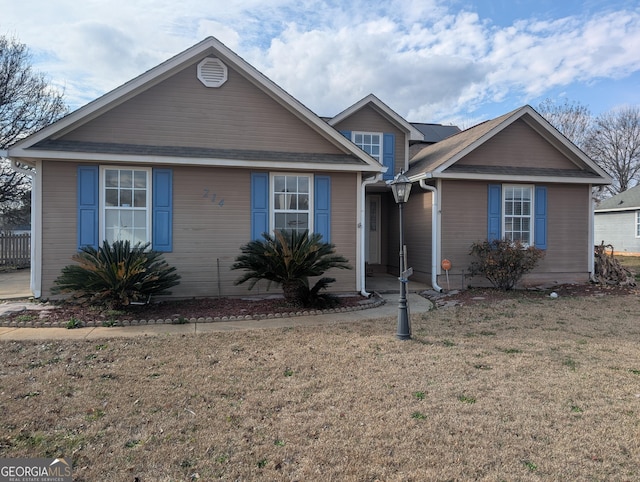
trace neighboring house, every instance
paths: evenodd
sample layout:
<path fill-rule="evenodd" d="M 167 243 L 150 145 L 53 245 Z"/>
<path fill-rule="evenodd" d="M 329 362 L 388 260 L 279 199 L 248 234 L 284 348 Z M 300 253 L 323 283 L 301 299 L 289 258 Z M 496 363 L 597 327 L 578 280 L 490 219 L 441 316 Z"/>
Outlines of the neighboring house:
<path fill-rule="evenodd" d="M 591 192 L 592 186 L 611 183 L 608 175 L 528 105 L 500 117 L 480 124 L 425 148 L 412 158 L 407 176 L 415 183 L 405 213 L 409 221 L 407 239 L 409 266 L 413 267 L 416 278 L 431 279 L 434 284 L 446 287 L 446 274 L 441 267 L 441 260 L 448 259 L 451 263 L 448 280 L 452 288 L 466 287 L 470 283 L 468 267 L 473 259 L 468 253 L 473 242 L 496 238 L 516 240 L 545 250 L 545 257 L 533 271 L 523 279 L 524 284 L 550 284 L 588 281 L 593 269 L 593 209 Z M 479 278 L 473 278 L 473 285 L 484 282 Z"/>
<path fill-rule="evenodd" d="M 594 221 L 595 231 L 595 243 L 599 244 L 612 245 L 615 254 L 640 256 L 640 186 L 636 186 L 601 202 L 596 208 Z"/>
<path fill-rule="evenodd" d="M 442 284 L 441 259 L 452 260 L 451 277 L 461 279 L 470 261 L 468 253 L 471 242 L 489 237 L 520 237 L 547 250 L 547 256 L 532 276 L 535 281 L 586 281 L 592 269 L 592 223 L 591 186 L 610 182 L 605 173 L 528 106 L 460 133 L 455 126 L 409 123 L 372 94 L 330 119 L 321 119 L 214 38 L 207 39 L 9 148 L 6 154 L 18 168 L 22 163 L 34 167 L 32 291 L 36 297 L 49 297 L 55 279 L 79 247 L 120 239 L 150 242 L 183 277 L 172 293 L 176 296 L 234 296 L 248 293 L 246 287 L 232 284 L 240 274 L 229 269 L 245 243 L 275 229 L 311 230 L 320 234 L 351 262 L 354 270 L 330 272 L 338 279 L 331 290 L 366 292 L 366 271 L 397 273 L 399 262 L 398 210 L 387 182 L 404 169 L 415 183 L 405 216 L 409 263 L 417 279 Z M 529 212 L 506 214 L 511 207 Z M 253 292 L 263 292 L 261 283 Z"/>

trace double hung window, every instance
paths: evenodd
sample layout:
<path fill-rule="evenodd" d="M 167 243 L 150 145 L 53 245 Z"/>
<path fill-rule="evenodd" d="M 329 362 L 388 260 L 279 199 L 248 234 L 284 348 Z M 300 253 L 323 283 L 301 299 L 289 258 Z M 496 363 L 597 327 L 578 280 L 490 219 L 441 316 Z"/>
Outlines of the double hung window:
<path fill-rule="evenodd" d="M 272 177 L 272 198 L 273 213 L 272 224 L 274 229 L 279 230 L 285 230 L 303 232 L 307 230 L 312 231 L 311 220 L 311 214 L 312 210 L 311 201 L 311 191 L 312 179 L 310 175 L 283 174 L 274 174 Z"/>
<path fill-rule="evenodd" d="M 504 194 L 503 203 L 503 227 L 504 239 L 511 241 L 518 241 L 527 246 L 532 244 L 533 236 L 533 186 L 512 186 L 506 185 L 503 190 Z"/>
<path fill-rule="evenodd" d="M 547 249 L 547 218 L 548 214 L 547 193 L 547 186 L 541 185 L 509 184 L 488 184 L 487 218 L 488 222 L 487 239 L 491 241 L 498 239 L 505 239 L 511 241 L 519 241 L 525 246 L 534 246 L 540 249 Z"/>
<path fill-rule="evenodd" d="M 102 167 L 102 188 L 101 192 L 103 212 L 101 228 L 101 238 L 111 243 L 119 240 L 130 241 L 132 245 L 139 243 L 145 243 L 150 242 L 151 169 L 122 169 L 107 167 Z"/>
<path fill-rule="evenodd" d="M 635 233 L 636 231 L 636 237 L 639 237 L 640 239 L 640 211 L 636 211 L 635 224 L 636 228 Z"/>

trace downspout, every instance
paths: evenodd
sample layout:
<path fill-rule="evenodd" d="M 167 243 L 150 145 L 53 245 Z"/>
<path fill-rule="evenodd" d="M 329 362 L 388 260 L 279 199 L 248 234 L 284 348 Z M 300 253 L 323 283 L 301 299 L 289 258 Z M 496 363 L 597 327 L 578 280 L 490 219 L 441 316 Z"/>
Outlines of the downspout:
<path fill-rule="evenodd" d="M 36 170 L 28 170 L 20 167 L 15 159 L 10 159 L 11 163 L 11 166 L 14 170 L 32 178 L 31 199 L 31 246 L 30 255 L 31 259 L 30 278 L 30 288 L 35 298 L 40 298 L 41 294 L 39 281 L 40 273 L 35 272 L 39 269 L 40 264 L 38 262 L 37 256 L 39 244 L 39 237 L 34 235 L 34 231 L 36 227 L 36 222 L 38 218 L 37 210 L 36 187 Z M 2 151 L 0 154 L 6 158 L 7 151 Z"/>
<path fill-rule="evenodd" d="M 438 212 L 438 192 L 436 188 L 426 184 L 426 179 L 422 178 L 419 182 L 420 187 L 424 190 L 430 191 L 432 194 L 432 227 L 431 231 L 432 237 L 432 251 L 431 255 L 432 259 L 431 274 L 431 283 L 434 290 L 438 292 L 444 292 L 443 288 L 438 285 L 437 280 L 437 257 L 438 249 L 437 251 L 438 234 L 437 230 Z"/>
<path fill-rule="evenodd" d="M 595 205 L 593 193 L 593 185 L 589 185 L 589 211 L 590 215 L 589 220 L 589 242 L 588 261 L 588 265 L 590 270 L 589 277 L 590 282 L 596 282 L 595 277 L 595 255 L 594 251 L 595 243 Z"/>
<path fill-rule="evenodd" d="M 382 180 L 382 173 L 380 173 L 371 178 L 361 180 L 362 182 L 360 210 L 360 244 L 361 248 L 360 257 L 360 264 L 361 268 L 360 272 L 361 280 L 361 289 L 360 294 L 368 299 L 373 294 L 366 291 L 366 254 L 364 249 L 366 242 L 365 224 L 366 206 L 366 186 Z"/>

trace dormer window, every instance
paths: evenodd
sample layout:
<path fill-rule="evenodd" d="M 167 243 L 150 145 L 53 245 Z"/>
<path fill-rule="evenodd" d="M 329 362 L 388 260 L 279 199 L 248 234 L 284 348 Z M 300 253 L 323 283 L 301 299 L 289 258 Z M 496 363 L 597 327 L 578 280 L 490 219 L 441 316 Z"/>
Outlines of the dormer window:
<path fill-rule="evenodd" d="M 353 132 L 353 143 L 379 162 L 381 162 L 382 142 L 382 133 L 357 132 Z"/>

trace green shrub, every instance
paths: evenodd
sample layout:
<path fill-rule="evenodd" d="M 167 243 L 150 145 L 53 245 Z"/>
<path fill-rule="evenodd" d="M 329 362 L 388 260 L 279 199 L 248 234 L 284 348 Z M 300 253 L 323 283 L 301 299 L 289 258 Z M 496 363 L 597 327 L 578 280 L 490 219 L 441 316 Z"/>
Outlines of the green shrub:
<path fill-rule="evenodd" d="M 300 233 L 296 231 L 276 231 L 273 236 L 263 232 L 263 240 L 254 240 L 241 247 L 242 254 L 237 257 L 231 269 L 243 269 L 248 271 L 233 283 L 237 285 L 250 281 L 249 289 L 252 289 L 259 280 L 268 280 L 267 290 L 272 282 L 280 284 L 287 302 L 296 306 L 322 308 L 332 304 L 332 298 L 327 294 L 321 294 L 320 290 L 327 288 L 330 283 L 334 282 L 335 278 L 322 277 L 312 288 L 309 284 L 309 277 L 320 276 L 330 268 L 350 269 L 347 259 L 335 253 L 335 248 L 333 244 L 322 242 L 322 235 L 315 233 L 310 235 L 307 231 Z"/>
<path fill-rule="evenodd" d="M 72 329 L 81 328 L 82 326 L 82 322 L 73 316 L 64 326 L 68 329 Z"/>
<path fill-rule="evenodd" d="M 479 259 L 472 262 L 469 268 L 472 275 L 480 274 L 486 277 L 494 287 L 504 290 L 511 290 L 526 272 L 531 271 L 545 254 L 543 250 L 530 246 L 525 248 L 519 241 L 495 240 L 472 243 L 470 254 Z"/>
<path fill-rule="evenodd" d="M 87 246 L 82 248 L 71 258 L 79 264 L 66 266 L 55 281 L 54 293 L 71 293 L 74 299 L 93 304 L 102 304 L 113 309 L 129 305 L 133 302 L 147 302 L 152 295 L 170 294 L 168 289 L 178 284 L 180 278 L 175 268 L 168 265 L 159 252 L 148 250 L 151 243 L 131 245 L 129 241 L 116 241 L 111 245 L 106 240 L 99 249 Z"/>

